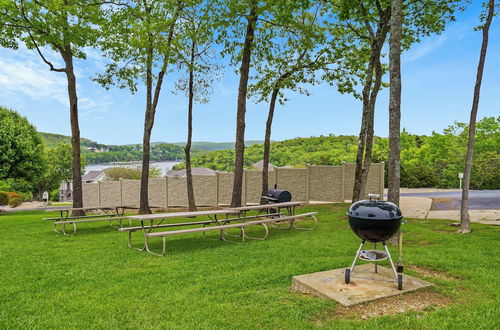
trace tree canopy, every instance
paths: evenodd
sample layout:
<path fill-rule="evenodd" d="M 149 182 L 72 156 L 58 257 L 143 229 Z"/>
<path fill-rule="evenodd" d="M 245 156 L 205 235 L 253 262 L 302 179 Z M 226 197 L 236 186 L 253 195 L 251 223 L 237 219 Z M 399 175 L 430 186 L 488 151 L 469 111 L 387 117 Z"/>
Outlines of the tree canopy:
<path fill-rule="evenodd" d="M 42 154 L 43 152 L 43 141 L 33 125 L 24 117 L 15 111 L 0 106 L 0 180 L 10 178 L 32 180 L 37 177 L 44 167 Z"/>

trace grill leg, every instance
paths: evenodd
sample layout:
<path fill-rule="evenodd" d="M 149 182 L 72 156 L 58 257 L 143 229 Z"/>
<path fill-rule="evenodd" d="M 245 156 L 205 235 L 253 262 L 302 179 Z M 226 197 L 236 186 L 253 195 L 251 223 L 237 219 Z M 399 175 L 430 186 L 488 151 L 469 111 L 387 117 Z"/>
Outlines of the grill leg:
<path fill-rule="evenodd" d="M 363 240 L 360 245 L 357 251 L 356 255 L 352 264 L 350 268 L 350 272 L 352 275 L 353 270 L 359 255 L 362 248 L 365 242 L 365 240 Z"/>
<path fill-rule="evenodd" d="M 388 256 L 388 258 L 389 260 L 395 276 L 396 280 L 398 279 L 398 275 L 393 261 L 390 253 L 385 241 L 382 242 L 382 243 Z"/>

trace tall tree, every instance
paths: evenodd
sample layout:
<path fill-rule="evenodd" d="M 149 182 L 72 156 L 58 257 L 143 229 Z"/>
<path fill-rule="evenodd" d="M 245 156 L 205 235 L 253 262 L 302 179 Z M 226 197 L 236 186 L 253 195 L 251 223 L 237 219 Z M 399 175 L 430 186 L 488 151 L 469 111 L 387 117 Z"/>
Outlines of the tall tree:
<path fill-rule="evenodd" d="M 353 46 L 352 57 L 356 59 L 357 64 L 347 71 L 356 76 L 363 89 L 355 94 L 361 98 L 363 106 L 361 125 L 357 149 L 355 179 L 352 200 L 356 201 L 364 197 L 367 178 L 372 159 L 374 131 L 374 119 L 375 107 L 379 91 L 383 86 L 382 78 L 386 70 L 386 66 L 382 61 L 384 48 L 390 28 L 391 14 L 392 10 L 390 1 L 366 1 L 362 0 L 352 1 L 330 1 L 333 16 L 332 23 L 345 26 L 345 32 L 353 35 L 357 39 Z M 403 10 L 405 14 L 403 20 L 402 49 L 408 49 L 414 42 L 419 42 L 421 37 L 433 33 L 438 33 L 443 30 L 447 22 L 454 19 L 453 12 L 461 1 L 457 0 L 448 1 L 444 0 L 408 0 L 403 2 Z"/>
<path fill-rule="evenodd" d="M 246 29 L 241 57 L 241 62 L 239 71 L 240 75 L 239 85 L 238 89 L 237 110 L 235 148 L 235 165 L 233 187 L 231 203 L 231 207 L 236 207 L 241 206 L 242 190 L 243 181 L 244 151 L 245 147 L 244 143 L 245 123 L 247 89 L 249 77 L 251 56 L 254 40 L 255 27 L 257 23 L 258 15 L 258 1 L 253 0 L 249 2 L 248 14 L 246 16 Z"/>
<path fill-rule="evenodd" d="M 181 66 L 185 66 L 188 72 L 188 77 L 180 79 L 176 85 L 176 89 L 186 92 L 188 98 L 187 137 L 186 145 L 184 149 L 185 153 L 186 177 L 188 202 L 188 211 L 196 211 L 191 161 L 191 152 L 193 125 L 193 106 L 195 102 L 205 103 L 208 102 L 208 95 L 211 91 L 212 79 L 218 75 L 219 68 L 215 61 L 214 53 L 212 46 L 214 39 L 214 29 L 212 21 L 212 16 L 214 12 L 216 1 L 201 1 L 198 3 L 194 3 L 188 8 L 186 8 L 182 24 L 184 32 L 182 33 L 185 37 L 181 43 L 184 46 L 185 52 L 189 54 L 189 58 L 180 62 Z"/>
<path fill-rule="evenodd" d="M 218 23 L 219 29 L 218 41 L 222 43 L 224 48 L 222 54 L 231 54 L 231 64 L 239 66 L 239 73 L 240 77 L 238 91 L 237 104 L 234 179 L 231 203 L 233 207 L 241 205 L 245 146 L 244 141 L 246 105 L 252 58 L 260 56 L 269 51 L 270 41 L 275 31 L 274 27 L 284 25 L 293 15 L 297 9 L 308 5 L 309 1 L 277 0 L 268 0 L 264 1 L 254 0 L 226 0 L 224 3 L 226 10 L 221 12 Z"/>
<path fill-rule="evenodd" d="M 80 133 L 78 115 L 78 102 L 76 78 L 75 74 L 74 59 L 86 59 L 85 47 L 93 46 L 98 36 L 98 27 L 101 22 L 101 6 L 103 1 L 94 0 L 82 1 L 59 0 L 49 1 L 26 0 L 0 1 L 0 44 L 5 47 L 17 49 L 20 43 L 25 44 L 27 48 L 36 50 L 42 61 L 53 71 L 66 74 L 70 114 L 71 131 L 73 195 L 73 207 L 83 207 L 82 194 L 80 140 Z M 59 67 L 50 60 L 47 54 L 53 51 L 57 52 L 64 64 Z"/>
<path fill-rule="evenodd" d="M 403 14 L 402 10 L 403 4 L 403 0 L 391 0 L 391 19 L 389 45 L 390 96 L 389 105 L 389 133 L 388 178 L 388 201 L 399 205 L 400 189 L 400 132 L 401 110 L 401 64 L 400 60 L 401 54 L 401 44 L 402 34 Z"/>
<path fill-rule="evenodd" d="M 62 181 L 71 181 L 72 177 L 72 149 L 70 145 L 65 143 L 61 143 L 53 148 L 47 148 L 43 150 L 42 155 L 44 162 L 44 170 L 40 171 L 34 183 L 34 190 L 38 195 L 39 201 L 43 201 L 43 191 L 51 191 L 58 188 Z M 82 154 L 82 161 L 80 171 L 82 174 L 86 165 L 85 157 Z"/>
<path fill-rule="evenodd" d="M 44 165 L 44 160 L 42 156 L 43 150 L 43 143 L 41 137 L 32 124 L 18 113 L 0 106 L 0 180 L 9 179 L 23 179 L 31 183 L 36 179 L 39 173 L 43 171 Z"/>
<path fill-rule="evenodd" d="M 485 24 L 480 28 L 482 31 L 482 42 L 474 92 L 468 132 L 468 145 L 464 173 L 462 194 L 461 207 L 460 229 L 460 233 L 469 233 L 470 231 L 469 226 L 470 220 L 468 212 L 468 203 L 469 189 L 471 173 L 472 161 L 474 149 L 476 125 L 476 121 L 479 104 L 480 92 L 486 56 L 488 44 L 489 30 L 494 14 L 495 4 L 495 0 L 489 0 L 487 4 L 488 9 Z"/>
<path fill-rule="evenodd" d="M 169 64 L 177 62 L 176 43 L 176 29 L 179 16 L 185 4 L 179 0 L 164 1 L 148 0 L 130 0 L 132 1 L 114 2 L 114 8 L 110 15 L 110 23 L 103 28 L 102 49 L 113 62 L 107 66 L 106 72 L 98 76 L 96 80 L 107 89 L 115 83 L 121 88 L 128 87 L 132 93 L 136 93 L 138 80 L 142 80 L 145 85 L 146 95 L 145 117 L 143 131 L 143 150 L 139 213 L 150 213 L 148 189 L 149 184 L 150 152 L 150 140 L 162 86 Z"/>
<path fill-rule="evenodd" d="M 250 94 L 256 96 L 258 101 L 269 101 L 269 108 L 265 128 L 263 156 L 262 187 L 260 195 L 264 196 L 268 190 L 269 164 L 272 125 L 277 100 L 282 106 L 287 100 L 284 91 L 289 90 L 310 95 L 305 86 L 326 80 L 331 83 L 336 82 L 344 88 L 351 82 L 348 78 L 342 82 L 334 64 L 340 57 L 345 48 L 345 41 L 340 38 L 336 30 L 330 30 L 321 21 L 323 5 L 319 3 L 309 8 L 304 8 L 295 15 L 284 25 L 278 26 L 273 41 L 273 45 L 254 66 L 255 72 L 255 82 L 251 84 L 249 88 Z M 322 79 L 317 75 L 323 71 Z M 260 203 L 265 203 L 264 198 Z"/>

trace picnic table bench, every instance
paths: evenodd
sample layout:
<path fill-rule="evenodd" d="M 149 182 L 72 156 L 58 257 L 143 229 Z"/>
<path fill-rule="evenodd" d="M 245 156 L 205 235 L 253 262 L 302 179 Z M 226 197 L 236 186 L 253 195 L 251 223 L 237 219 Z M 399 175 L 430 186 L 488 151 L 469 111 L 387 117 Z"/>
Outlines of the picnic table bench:
<path fill-rule="evenodd" d="M 79 223 L 101 221 L 109 221 L 111 227 L 117 227 L 113 225 L 113 220 L 119 220 L 119 227 L 123 226 L 122 220 L 126 209 L 139 209 L 135 206 L 125 205 L 121 205 L 117 206 L 84 207 L 78 208 L 54 208 L 44 210 L 47 212 L 60 212 L 60 217 L 42 218 L 46 221 L 54 221 L 54 230 L 56 233 L 60 233 L 64 235 L 73 235 L 76 233 L 76 224 Z M 91 214 L 79 216 L 69 216 L 72 211 L 81 211 L 85 212 L 92 211 L 98 212 L 100 214 Z M 66 225 L 70 223 L 73 227 L 73 234 L 68 234 L 66 231 Z M 57 231 L 57 225 L 61 225 L 61 231 Z"/>
<path fill-rule="evenodd" d="M 240 236 L 243 242 L 247 239 L 256 239 L 263 240 L 267 239 L 269 231 L 267 225 L 268 224 L 273 224 L 277 222 L 294 222 L 298 220 L 303 219 L 306 217 L 313 217 L 318 212 L 311 212 L 302 214 L 268 219 L 256 220 L 231 224 L 226 224 L 210 227 L 205 226 L 196 228 L 171 231 L 153 232 L 145 233 L 145 247 L 146 251 L 152 254 L 162 256 L 166 255 L 166 237 L 169 236 L 184 234 L 189 234 L 199 232 L 204 233 L 208 231 L 221 231 L 220 239 L 226 241 L 224 234 L 223 234 L 225 230 L 235 228 L 240 229 Z M 262 225 L 265 230 L 265 236 L 261 238 L 257 238 L 249 236 L 246 233 L 245 228 L 254 225 Z M 162 253 L 160 254 L 151 251 L 149 247 L 149 240 L 147 239 L 153 237 L 157 237 L 162 238 Z"/>
<path fill-rule="evenodd" d="M 209 231 L 220 231 L 219 240 L 227 241 L 226 236 L 240 237 L 243 243 L 247 239 L 263 240 L 267 239 L 269 231 L 267 225 L 271 224 L 273 226 L 280 223 L 286 222 L 291 223 L 289 227 L 283 229 L 288 229 L 292 228 L 306 230 L 312 230 L 316 228 L 317 224 L 317 219 L 313 216 L 317 213 L 313 212 L 297 215 L 293 214 L 296 207 L 300 205 L 300 202 L 285 202 L 272 204 L 248 206 L 220 210 L 153 214 L 129 216 L 125 218 L 131 221 L 140 221 L 140 226 L 120 228 L 120 231 L 128 232 L 128 246 L 132 249 L 132 233 L 137 231 L 142 230 L 144 235 L 144 243 L 143 247 L 137 250 L 146 251 L 156 255 L 165 255 L 166 251 L 166 236 L 200 232 L 204 234 Z M 164 224 L 163 222 L 169 219 L 189 217 L 196 217 L 198 216 L 208 216 L 210 220 Z M 158 237 L 162 238 L 163 244 L 163 249 L 162 254 L 159 254 L 151 251 L 148 239 L 152 237 Z M 252 225 L 259 225 L 263 226 L 265 233 L 263 237 L 254 237 L 247 234 L 245 228 Z M 310 217 L 314 220 L 314 226 L 309 228 L 303 228 L 295 226 L 295 223 Z M 154 232 L 155 229 L 176 227 L 183 226 L 192 226 L 195 225 L 204 225 L 201 227 L 170 231 Z M 240 229 L 240 235 L 230 235 L 224 231 L 234 228 Z M 256 215 L 247 215 L 247 211 L 261 211 Z M 287 209 L 287 213 L 280 213 L 283 208 Z M 160 220 L 155 225 L 154 220 Z M 209 226 L 214 223 L 216 226 Z"/>

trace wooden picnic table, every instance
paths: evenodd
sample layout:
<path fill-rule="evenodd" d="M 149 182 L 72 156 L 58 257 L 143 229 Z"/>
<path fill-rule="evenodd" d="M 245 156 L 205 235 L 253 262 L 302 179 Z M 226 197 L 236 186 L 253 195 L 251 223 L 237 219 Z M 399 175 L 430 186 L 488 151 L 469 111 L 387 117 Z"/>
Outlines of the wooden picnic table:
<path fill-rule="evenodd" d="M 221 210 L 212 210 L 188 212 L 178 212 L 154 214 L 138 215 L 129 216 L 124 218 L 130 221 L 140 221 L 140 226 L 124 228 L 118 230 L 128 232 L 128 246 L 132 249 L 132 233 L 136 231 L 142 230 L 144 234 L 144 243 L 143 247 L 137 250 L 146 251 L 155 254 L 149 250 L 148 241 L 148 237 L 153 236 L 152 232 L 157 229 L 184 226 L 203 225 L 203 227 L 194 229 L 180 230 L 175 232 L 182 233 L 195 232 L 202 232 L 205 238 L 205 231 L 212 230 L 206 227 L 212 224 L 216 226 L 213 230 L 217 229 L 220 233 L 218 240 L 226 240 L 224 236 L 236 236 L 225 233 L 225 229 L 236 227 L 242 229 L 239 225 L 231 225 L 231 222 L 237 222 L 242 223 L 261 218 L 269 219 L 272 218 L 281 223 L 280 219 L 286 217 L 293 217 L 291 220 L 294 220 L 294 213 L 296 207 L 302 204 L 299 202 L 284 202 L 271 204 L 246 206 L 234 208 L 229 208 Z M 163 222 L 170 219 L 192 217 L 197 217 L 200 216 L 208 216 L 210 220 L 188 222 L 163 224 Z M 267 238 L 268 232 L 267 224 L 274 225 L 268 221 L 264 223 L 253 223 L 262 225 L 265 230 L 265 237 L 252 237 L 246 234 L 244 238 L 262 240 Z M 293 221 L 290 221 L 290 226 L 286 228 L 282 227 L 275 227 L 281 229 L 289 229 L 293 227 L 297 229 L 304 229 L 295 226 Z M 259 211 L 257 215 L 247 216 L 248 211 Z M 281 209 L 287 209 L 286 214 L 281 212 Z M 314 229 L 317 222 L 313 216 L 315 222 Z"/>
<path fill-rule="evenodd" d="M 132 248 L 132 233 L 138 230 L 142 230 L 144 233 L 144 244 L 140 251 L 145 251 L 155 254 L 150 251 L 147 242 L 147 234 L 158 228 L 164 228 L 182 226 L 186 226 L 202 224 L 205 226 L 214 223 L 218 225 L 230 222 L 229 215 L 240 215 L 239 211 L 231 209 L 224 209 L 222 210 L 210 210 L 186 212 L 177 212 L 153 214 L 136 215 L 125 217 L 130 221 L 140 221 L 140 227 L 120 228 L 120 231 L 128 231 L 128 246 Z M 178 218 L 195 217 L 198 216 L 208 216 L 210 220 L 206 221 L 199 221 L 179 223 L 162 224 L 165 220 Z M 153 224 L 155 220 L 159 220 L 157 224 Z M 223 236 L 223 232 L 221 230 L 221 237 Z M 219 216 L 223 216 L 223 219 L 220 219 Z M 149 221 L 149 225 L 145 224 Z"/>
<path fill-rule="evenodd" d="M 92 207 L 68 208 L 62 207 L 58 208 L 46 209 L 45 212 L 59 212 L 61 216 L 53 218 L 45 218 L 42 220 L 54 221 L 54 231 L 66 235 L 71 235 L 66 232 L 66 224 L 71 224 L 73 227 L 73 236 L 76 232 L 76 223 L 84 222 L 105 221 L 110 221 L 110 226 L 115 227 L 112 222 L 114 219 L 118 218 L 119 222 L 119 227 L 122 227 L 123 216 L 126 209 L 140 209 L 136 206 L 126 205 L 119 205 L 117 206 L 106 206 Z M 101 214 L 96 214 L 77 216 L 69 216 L 72 211 L 97 211 Z M 61 225 L 62 229 L 61 232 L 57 230 L 57 225 Z"/>

